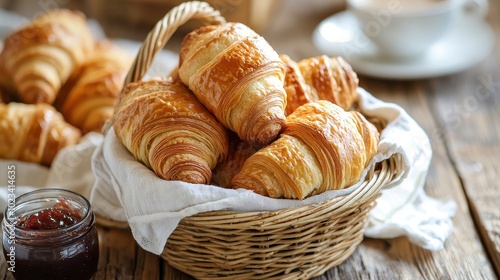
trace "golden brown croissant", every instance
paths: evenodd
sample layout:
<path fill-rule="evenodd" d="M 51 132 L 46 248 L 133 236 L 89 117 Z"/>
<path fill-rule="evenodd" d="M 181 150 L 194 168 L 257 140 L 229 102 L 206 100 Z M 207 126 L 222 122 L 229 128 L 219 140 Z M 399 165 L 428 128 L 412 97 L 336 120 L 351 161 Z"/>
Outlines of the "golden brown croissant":
<path fill-rule="evenodd" d="M 284 110 L 286 105 L 286 95 L 283 85 L 285 69 L 278 55 L 264 39 L 246 26 L 240 23 L 229 23 L 215 26 L 204 26 L 188 34 L 184 39 L 180 51 L 179 69 L 178 73 L 181 79 L 194 93 L 197 97 L 217 118 L 223 125 L 237 133 L 240 138 L 254 145 L 264 145 L 275 139 L 284 126 L 285 120 Z"/>
<path fill-rule="evenodd" d="M 20 100 L 26 103 L 53 103 L 62 86 L 76 67 L 80 65 L 93 47 L 93 39 L 84 15 L 79 12 L 61 9 L 50 11 L 35 19 L 29 24 L 10 34 L 4 41 L 4 48 L 0 55 L 0 61 L 3 61 L 5 71 L 19 95 Z"/>
<path fill-rule="evenodd" d="M 343 109 L 348 110 L 357 99 L 358 78 L 351 66 L 340 57 L 329 57 L 325 55 L 310 58 L 295 62 L 286 55 L 279 55 L 286 67 L 285 88 L 287 95 L 287 100 L 286 115 L 290 114 L 298 107 L 306 103 L 313 102 L 320 100 L 328 100 L 342 107 Z"/>
<path fill-rule="evenodd" d="M 118 95 L 122 88 L 125 77 L 132 61 L 130 54 L 109 41 L 100 41 L 96 45 L 93 51 L 66 84 L 61 92 L 62 104 L 59 109 L 67 121 L 84 132 L 93 131 L 100 132 L 104 123 L 112 117 L 114 106 Z"/>
<path fill-rule="evenodd" d="M 209 183 L 211 179 L 211 170 L 226 157 L 228 146 L 227 130 L 216 119 L 196 98 L 183 84 L 165 80 L 152 80 L 145 82 L 137 82 L 129 84 L 120 95 L 118 100 L 112 120 L 113 127 L 117 136 L 128 150 L 141 162 L 151 169 L 160 177 L 167 180 L 179 180 L 191 183 Z"/>
<path fill-rule="evenodd" d="M 79 130 L 65 122 L 61 114 L 54 109 L 51 105 L 45 104 L 25 104 L 12 102 L 8 104 L 0 104 L 0 144 L 0 157 L 5 158 L 50 165 L 58 151 L 63 148 L 77 143 L 81 135 Z"/>
<path fill-rule="evenodd" d="M 292 114 L 287 117 L 287 126 L 280 138 L 257 152 L 247 159 L 241 171 L 232 179 L 231 187 L 249 189 L 263 195 L 275 198 L 296 198 L 300 199 L 329 190 L 337 190 L 350 186 L 359 180 L 366 165 L 376 152 L 379 134 L 375 127 L 356 111 L 347 112 L 340 107 L 328 101 L 322 100 L 312 103 L 308 103 L 296 109 Z"/>

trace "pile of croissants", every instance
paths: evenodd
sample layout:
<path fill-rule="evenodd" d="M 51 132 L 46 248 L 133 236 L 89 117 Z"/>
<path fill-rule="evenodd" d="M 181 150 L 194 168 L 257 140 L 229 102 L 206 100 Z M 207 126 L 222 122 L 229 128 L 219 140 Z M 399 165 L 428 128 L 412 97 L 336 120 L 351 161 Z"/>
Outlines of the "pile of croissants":
<path fill-rule="evenodd" d="M 123 82 L 132 62 L 131 55 L 108 40 L 97 40 L 92 34 L 85 15 L 81 12 L 62 9 L 49 11 L 9 34 L 4 40 L 0 55 L 0 158 L 21 160 L 50 166 L 59 149 L 78 143 L 82 135 L 90 131 L 100 132 L 104 123 L 111 118 L 117 97 L 123 86 Z"/>
<path fill-rule="evenodd" d="M 0 156 L 5 157 L 7 152 L 19 154 L 21 145 L 37 150 L 42 158 L 54 152 L 39 146 L 42 141 L 49 145 L 55 140 L 49 138 L 67 139 L 59 142 L 58 147 L 74 141 L 72 125 L 102 124 L 103 119 L 109 118 L 118 139 L 136 159 L 165 180 L 178 180 L 194 184 L 213 184 L 225 188 L 244 188 L 274 198 L 302 199 L 328 190 L 344 189 L 359 180 L 370 159 L 377 153 L 379 130 L 356 110 L 358 77 L 349 64 L 339 57 L 318 56 L 296 62 L 286 55 L 279 55 L 263 37 L 241 23 L 202 26 L 185 36 L 179 51 L 179 63 L 167 77 L 129 83 L 115 98 L 108 87 L 118 88 L 123 73 L 116 70 L 129 62 L 121 64 L 103 54 L 84 60 L 92 45 L 82 20 L 65 22 L 69 14 L 62 12 L 62 19 L 52 20 L 48 17 L 35 20 L 39 22 L 17 32 L 31 34 L 31 41 L 15 40 L 15 34 L 7 39 L 1 57 L 5 77 L 9 78 L 23 103 L 38 103 L 29 108 L 26 105 L 8 103 L 0 108 L 1 115 L 0 142 L 9 143 L 9 151 L 0 151 Z M 66 87 L 70 88 L 60 106 L 63 118 L 54 111 L 42 118 L 51 105 L 41 104 L 60 100 L 55 95 Z M 93 79 L 106 73 L 122 73 L 102 84 Z M 29 122 L 44 122 L 36 132 L 25 127 Z M 6 131 L 18 133 L 17 140 L 4 141 Z M 18 116 L 26 116 L 33 111 L 29 120 L 24 120 Z M 39 133 L 50 126 L 51 133 Z M 92 61 L 89 66 L 81 66 L 84 61 Z M 91 130 L 90 126 L 81 126 L 80 130 Z M 97 71 L 97 74 L 84 74 L 86 71 Z M 99 63 L 108 58 L 114 62 Z"/>

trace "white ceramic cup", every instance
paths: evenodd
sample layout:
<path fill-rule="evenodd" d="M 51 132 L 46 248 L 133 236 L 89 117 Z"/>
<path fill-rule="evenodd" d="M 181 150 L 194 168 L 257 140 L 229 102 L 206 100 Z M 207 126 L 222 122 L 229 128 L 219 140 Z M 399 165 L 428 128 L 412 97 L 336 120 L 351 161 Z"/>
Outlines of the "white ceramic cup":
<path fill-rule="evenodd" d="M 470 13 L 470 16 L 484 17 L 488 9 L 487 0 L 347 0 L 347 6 L 357 19 L 361 30 L 378 48 L 379 54 L 390 59 L 414 59 L 422 56 L 435 43 L 445 36 L 451 24 L 460 13 Z"/>

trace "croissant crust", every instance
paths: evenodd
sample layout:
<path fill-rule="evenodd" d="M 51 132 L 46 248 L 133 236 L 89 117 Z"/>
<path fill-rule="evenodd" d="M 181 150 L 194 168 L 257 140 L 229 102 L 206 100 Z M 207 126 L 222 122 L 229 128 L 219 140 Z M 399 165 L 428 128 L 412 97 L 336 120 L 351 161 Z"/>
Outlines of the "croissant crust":
<path fill-rule="evenodd" d="M 358 78 L 351 66 L 340 57 L 329 57 L 325 55 L 313 57 L 296 62 L 286 55 L 279 55 L 286 67 L 285 88 L 287 95 L 287 101 L 286 114 L 289 115 L 298 107 L 303 104 L 320 100 L 326 100 L 330 101 L 346 110 L 350 109 L 357 99 Z"/>
<path fill-rule="evenodd" d="M 218 162 L 225 159 L 228 147 L 227 130 L 206 109 L 184 85 L 170 81 L 160 80 L 153 80 L 145 82 L 138 82 L 129 84 L 120 95 L 112 121 L 117 136 L 128 150 L 141 162 L 150 168 L 161 178 L 168 180 L 179 180 L 191 183 L 209 183 L 211 179 L 211 171 Z"/>
<path fill-rule="evenodd" d="M 126 52 L 110 41 L 99 41 L 95 46 L 94 50 L 68 81 L 61 91 L 60 95 L 56 103 L 58 108 L 69 123 L 81 129 L 84 133 L 90 131 L 95 131 L 100 132 L 105 122 L 112 117 L 114 105 L 122 88 L 124 80 L 133 58 Z"/>
<path fill-rule="evenodd" d="M 0 120 L 0 153 L 1 158 L 13 159 L 30 162 L 39 163 L 46 165 L 51 165 L 54 158 L 59 150 L 67 146 L 73 145 L 77 143 L 81 136 L 80 131 L 76 128 L 65 122 L 61 114 L 48 104 L 24 104 L 12 102 L 8 104 L 0 104 L 0 115 L 3 116 Z"/>
<path fill-rule="evenodd" d="M 348 112 L 328 101 L 321 101 L 304 104 L 287 117 L 287 126 L 279 139 L 258 151 L 247 159 L 242 169 L 231 181 L 231 187 L 250 189 L 260 194 L 276 198 L 302 198 L 329 190 L 337 190 L 350 186 L 358 181 L 365 167 L 376 152 L 379 134 L 375 127 L 370 123 L 358 112 Z"/>
<path fill-rule="evenodd" d="M 0 54 L 0 61 L 4 61 L 3 71 L 7 77 L 1 80 L 10 80 L 8 87 L 12 87 L 18 92 L 20 100 L 26 103 L 46 103 L 53 104 L 61 88 L 71 74 L 83 61 L 88 53 L 92 50 L 93 38 L 87 25 L 85 16 L 79 12 L 61 9 L 50 11 L 35 19 L 27 25 L 9 35 L 5 40 L 3 50 Z"/>
<path fill-rule="evenodd" d="M 192 32 L 185 37 L 180 49 L 179 77 L 194 93 L 200 101 L 226 127 L 237 133 L 240 138 L 254 145 L 264 145 L 275 139 L 284 126 L 285 120 L 284 110 L 286 105 L 286 94 L 283 87 L 285 69 L 278 55 L 265 40 L 243 24 L 237 23 L 228 23 L 216 26 L 204 26 Z"/>

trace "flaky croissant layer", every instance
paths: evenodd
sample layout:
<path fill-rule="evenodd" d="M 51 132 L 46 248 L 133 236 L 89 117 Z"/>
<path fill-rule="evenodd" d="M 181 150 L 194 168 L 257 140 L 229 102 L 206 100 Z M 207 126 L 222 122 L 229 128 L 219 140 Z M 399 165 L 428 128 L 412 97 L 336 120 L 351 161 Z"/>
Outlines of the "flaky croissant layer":
<path fill-rule="evenodd" d="M 0 144 L 0 158 L 14 159 L 24 161 L 51 165 L 52 162 L 58 151 L 67 146 L 73 145 L 77 143 L 81 136 L 80 131 L 76 128 L 65 122 L 61 114 L 48 104 L 24 104 L 12 102 L 8 104 L 0 104 Z"/>
<path fill-rule="evenodd" d="M 89 131 L 94 131 L 101 132 L 104 123 L 112 117 L 114 105 L 123 86 L 123 82 L 132 62 L 132 58 L 130 54 L 110 41 L 105 40 L 97 42 L 93 51 L 77 70 L 73 74 L 61 91 L 60 98 L 61 102 L 56 102 L 57 106 L 67 121 L 80 129 L 85 133 Z"/>
<path fill-rule="evenodd" d="M 204 26 L 190 33 L 185 37 L 180 50 L 179 77 L 194 93 L 200 101 L 226 127 L 237 133 L 240 138 L 254 145 L 264 145 L 274 140 L 283 128 L 285 121 L 284 111 L 286 104 L 286 95 L 283 85 L 285 69 L 278 55 L 264 39 L 242 23 L 228 23 L 215 26 Z"/>
<path fill-rule="evenodd" d="M 183 84 L 165 80 L 152 80 L 145 82 L 138 82 L 129 84 L 120 95 L 112 120 L 116 135 L 135 158 L 150 168 L 161 178 L 168 180 L 179 180 L 184 182 L 205 184 L 210 182 L 212 173 L 211 172 L 218 162 L 224 160 L 227 154 L 228 144 L 227 131 L 216 119 L 196 98 Z"/>
<path fill-rule="evenodd" d="M 287 95 L 286 115 L 290 114 L 298 107 L 306 103 L 321 100 L 326 100 L 330 101 L 346 110 L 350 109 L 357 99 L 358 78 L 351 66 L 340 57 L 329 57 L 325 55 L 304 59 L 296 62 L 286 55 L 279 55 L 286 68 L 285 85 L 284 85 Z"/>
<path fill-rule="evenodd" d="M 231 188 L 243 188 L 252 190 L 257 193 L 275 198 L 296 198 L 300 199 L 329 190 L 337 190 L 350 186 L 358 181 L 370 159 L 376 154 L 379 134 L 375 127 L 370 123 L 359 113 L 345 111 L 340 107 L 328 101 L 323 100 L 316 102 L 304 104 L 287 117 L 287 126 L 280 138 L 255 153 L 246 160 L 242 169 L 231 181 Z"/>
<path fill-rule="evenodd" d="M 55 9 L 47 12 L 20 29 L 6 37 L 4 43 L 4 47 L 0 55 L 0 62 L 6 79 L 10 81 L 8 87 L 12 87 L 18 92 L 20 100 L 25 103 L 44 103 L 53 104 L 61 88 L 74 70 L 82 63 L 86 56 L 92 49 L 94 40 L 83 13 L 62 9 Z"/>

